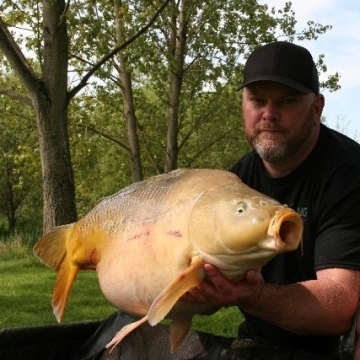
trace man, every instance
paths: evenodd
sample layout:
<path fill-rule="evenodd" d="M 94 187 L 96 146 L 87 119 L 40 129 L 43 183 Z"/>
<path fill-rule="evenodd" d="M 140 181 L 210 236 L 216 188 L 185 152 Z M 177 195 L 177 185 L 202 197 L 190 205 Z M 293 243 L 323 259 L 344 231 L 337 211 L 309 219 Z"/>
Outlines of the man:
<path fill-rule="evenodd" d="M 278 255 L 261 270 L 250 270 L 242 281 L 235 283 L 228 282 L 211 264 L 204 265 L 208 278 L 200 286 L 184 296 L 187 300 L 198 302 L 209 302 L 216 309 L 223 306 L 238 305 L 246 318 L 239 328 L 239 339 L 251 339 L 254 342 L 228 341 L 212 335 L 191 333 L 186 339 L 186 358 L 227 359 L 283 359 L 338 358 L 339 335 L 347 333 L 351 328 L 359 301 L 360 285 L 360 220 L 358 206 L 360 202 L 360 145 L 348 138 L 320 124 L 320 119 L 324 105 L 324 98 L 319 92 L 318 75 L 311 55 L 305 48 L 285 42 L 276 42 L 258 48 L 250 56 L 245 67 L 243 90 L 243 120 L 247 138 L 254 150 L 241 159 L 231 170 L 250 186 L 297 210 L 304 220 L 304 235 L 301 247 L 296 251 Z M 185 355 L 181 351 L 174 354 L 168 354 L 168 329 L 157 326 L 157 333 L 145 324 L 125 338 L 122 345 L 114 349 L 120 354 L 111 358 L 132 359 L 136 356 L 158 359 L 183 359 Z M 104 322 L 78 359 L 93 359 L 104 347 L 117 330 L 134 319 L 119 313 Z M 259 343 L 259 351 L 246 346 Z M 102 358 L 107 359 L 110 355 L 107 349 Z"/>
<path fill-rule="evenodd" d="M 188 296 L 188 300 L 212 302 L 214 307 L 238 305 L 246 318 L 239 330 L 239 337 L 254 339 L 257 343 L 299 349 L 330 356 L 337 353 L 339 335 L 346 333 L 350 330 L 359 301 L 360 285 L 360 220 L 358 206 L 360 199 L 360 145 L 320 123 L 325 98 L 319 92 L 319 83 L 317 71 L 311 55 L 305 48 L 286 42 L 276 42 L 257 48 L 249 57 L 245 67 L 242 106 L 244 127 L 247 139 L 254 149 L 230 169 L 251 187 L 284 203 L 298 212 L 304 220 L 304 233 L 302 246 L 296 251 L 279 255 L 260 271 L 249 271 L 244 280 L 236 284 L 229 282 L 211 265 L 204 265 L 209 279 Z"/>

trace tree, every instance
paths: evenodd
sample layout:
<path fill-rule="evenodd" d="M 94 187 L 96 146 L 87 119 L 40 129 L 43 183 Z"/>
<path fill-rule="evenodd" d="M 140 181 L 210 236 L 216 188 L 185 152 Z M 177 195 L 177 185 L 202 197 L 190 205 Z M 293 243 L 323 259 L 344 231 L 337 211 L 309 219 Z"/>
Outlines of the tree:
<path fill-rule="evenodd" d="M 76 218 L 75 195 L 75 189 L 70 155 L 67 122 L 67 80 L 68 42 L 66 24 L 66 9 L 64 1 L 56 1 L 50 2 L 44 1 L 43 6 L 43 40 L 46 45 L 42 50 L 43 59 L 41 63 L 42 73 L 39 77 L 29 62 L 23 54 L 1 18 L 0 19 L 0 47 L 10 64 L 28 92 L 29 97 L 36 113 L 37 127 L 41 157 L 43 183 L 44 217 L 44 232 L 56 225 L 73 222 Z M 38 38 L 39 44 L 42 39 Z"/>
<path fill-rule="evenodd" d="M 75 187 L 70 153 L 67 110 L 70 100 L 85 86 L 87 81 L 99 67 L 125 46 L 124 44 L 114 49 L 96 64 L 84 77 L 75 88 L 68 91 L 67 87 L 68 65 L 68 49 L 67 14 L 70 2 L 67 3 L 63 0 L 45 1 L 41 3 L 41 8 L 43 23 L 42 30 L 40 33 L 40 13 L 36 14 L 34 24 L 31 15 L 26 18 L 34 27 L 36 36 L 34 40 L 41 69 L 41 74 L 37 74 L 30 62 L 26 58 L 12 35 L 9 31 L 4 20 L 0 16 L 0 48 L 28 92 L 29 98 L 36 113 L 38 134 L 42 168 L 44 212 L 43 227 L 45 232 L 49 230 L 54 226 L 72 222 L 76 220 Z M 24 19 L 26 12 L 22 12 L 19 5 L 14 4 L 10 1 L 3 4 L 3 10 L 8 9 L 7 5 L 16 10 L 7 12 L 4 17 L 10 22 L 18 20 L 17 16 L 21 13 L 20 21 Z M 138 33 L 137 37 L 146 30 L 155 19 L 155 16 L 148 25 Z M 166 0 L 164 4 L 159 10 L 163 9 L 167 2 Z"/>
<path fill-rule="evenodd" d="M 0 119 L 0 150 L 1 154 L 0 161 L 0 213 L 7 219 L 7 231 L 11 233 L 15 230 L 15 226 L 23 209 L 27 199 L 31 193 L 36 193 L 37 188 L 34 184 L 39 183 L 40 174 L 40 170 L 36 137 L 33 130 L 34 114 L 30 106 L 17 106 L 17 102 L 12 101 L 9 97 L 0 94 L 0 107 L 4 115 Z M 5 76 L 0 78 L 0 84 L 7 84 L 19 96 L 22 91 L 17 84 L 11 72 Z M 36 201 L 31 206 L 39 211 L 36 207 Z"/>
<path fill-rule="evenodd" d="M 118 59 L 118 66 L 114 66 L 118 73 L 121 85 L 124 107 L 124 114 L 127 126 L 128 142 L 131 167 L 134 181 L 139 181 L 143 179 L 142 166 L 141 161 L 139 140 L 137 134 L 137 118 L 136 118 L 131 76 L 127 68 L 127 60 L 124 52 L 120 52 L 117 57 Z M 116 41 L 119 45 L 124 42 L 126 37 L 125 27 L 121 15 L 125 6 L 122 0 L 114 0 L 114 12 L 116 35 Z"/>
<path fill-rule="evenodd" d="M 92 83 L 93 98 L 104 98 L 104 115 L 120 121 L 92 121 L 102 117 L 89 114 L 87 123 L 70 124 L 103 136 L 129 155 L 133 182 L 151 174 L 172 170 L 179 166 L 194 166 L 206 164 L 221 166 L 229 161 L 218 157 L 219 152 L 228 156 L 240 142 L 235 140 L 242 132 L 239 120 L 239 101 L 236 90 L 241 78 L 244 60 L 255 46 L 280 38 L 292 41 L 296 38 L 315 39 L 331 27 L 311 22 L 298 36 L 295 32 L 295 16 L 289 2 L 278 12 L 252 0 L 229 0 L 219 10 L 219 3 L 214 0 L 197 1 L 189 0 L 177 1 L 139 0 L 104 2 L 93 1 L 66 3 L 61 0 L 44 2 L 39 11 L 29 0 L 18 4 L 9 0 L 4 0 L 1 6 L 3 19 L 0 24 L 0 47 L 30 94 L 29 98 L 36 111 L 44 183 L 50 186 L 44 186 L 44 229 L 69 221 L 76 216 L 74 205 L 74 180 L 68 135 L 68 105 L 85 87 L 96 72 L 96 78 Z M 36 62 L 27 60 L 4 23 L 28 24 L 36 36 L 23 39 L 24 43 L 37 54 Z M 75 86 L 66 90 L 68 67 L 71 71 Z M 325 86 L 335 88 L 338 80 L 334 75 Z M 136 37 L 136 46 L 126 47 Z M 44 18 L 44 29 L 40 23 L 40 13 Z M 147 31 L 146 36 L 138 37 Z"/>
<path fill-rule="evenodd" d="M 200 155 L 208 153 L 210 144 L 217 144 L 216 139 L 227 139 L 232 136 L 230 129 L 236 129 L 241 134 L 239 122 L 239 108 L 228 104 L 229 96 L 240 82 L 243 61 L 256 45 L 274 40 L 280 37 L 290 40 L 314 39 L 332 27 L 309 22 L 309 26 L 299 34 L 295 33 L 295 15 L 289 2 L 278 12 L 254 1 L 228 0 L 221 10 L 217 1 L 211 0 L 199 2 L 186 0 L 177 2 L 172 1 L 146 35 L 137 41 L 137 46 L 126 50 L 99 74 L 102 90 L 110 94 L 118 93 L 124 100 L 123 108 L 113 106 L 113 111 L 120 111 L 118 128 L 122 128 L 122 120 L 127 123 L 129 142 L 117 136 L 111 124 L 111 129 L 92 123 L 90 128 L 98 134 L 102 134 L 128 151 L 131 161 L 141 153 L 144 170 L 151 164 L 152 174 L 172 170 L 183 164 L 196 164 L 188 150 L 198 148 L 192 153 L 198 160 Z M 142 24 L 147 10 L 153 6 L 153 2 L 148 0 L 117 1 L 115 13 L 116 25 L 112 26 L 110 5 L 95 2 L 80 8 L 84 18 L 91 16 L 92 22 L 86 26 L 85 32 L 94 38 L 100 36 L 105 40 L 100 47 L 92 46 L 90 41 L 85 48 L 81 38 L 74 40 L 79 48 L 91 59 L 95 59 L 108 51 L 121 36 L 130 36 L 134 30 L 132 24 Z M 338 78 L 335 73 L 323 86 L 333 88 L 337 85 Z M 137 145 L 141 143 L 141 149 L 130 150 L 130 137 Z M 227 128 L 219 132 L 219 123 L 229 124 Z M 195 147 L 190 144 L 201 136 Z M 322 58 L 318 61 L 324 71 Z M 232 95 L 233 104 L 238 103 Z M 137 179 L 143 177 L 139 171 Z M 108 96 L 108 106 L 112 106 Z M 103 22 L 107 24 L 106 28 L 102 27 Z"/>

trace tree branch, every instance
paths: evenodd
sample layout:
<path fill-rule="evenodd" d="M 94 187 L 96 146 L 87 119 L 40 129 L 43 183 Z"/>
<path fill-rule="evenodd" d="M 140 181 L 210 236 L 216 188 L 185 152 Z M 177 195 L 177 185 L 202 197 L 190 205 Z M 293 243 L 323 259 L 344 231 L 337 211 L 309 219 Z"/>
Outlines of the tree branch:
<path fill-rule="evenodd" d="M 189 160 L 185 166 L 186 167 L 191 167 L 191 164 L 203 153 L 213 146 L 213 145 L 221 140 L 226 137 L 226 135 L 233 131 L 235 129 L 229 129 L 229 130 L 225 132 L 207 144 L 202 148 Z"/>
<path fill-rule="evenodd" d="M 23 103 L 31 106 L 33 105 L 31 99 L 27 96 L 21 94 L 17 92 L 12 90 L 0 89 L 0 94 L 5 95 L 12 99 L 17 100 Z"/>
<path fill-rule="evenodd" d="M 75 126 L 77 126 L 81 128 L 85 128 L 85 129 L 90 131 L 101 136 L 102 137 L 107 139 L 111 141 L 121 148 L 130 153 L 130 150 L 128 146 L 122 142 L 117 139 L 113 136 L 103 131 L 102 131 L 91 125 L 79 125 L 79 124 Z"/>
<path fill-rule="evenodd" d="M 12 36 L 8 29 L 6 25 L 0 15 L 0 49 L 4 54 L 23 84 L 28 90 L 32 94 L 36 92 L 39 79 L 37 77 L 35 73 L 19 47 Z"/>
<path fill-rule="evenodd" d="M 79 84 L 72 89 L 72 90 L 68 92 L 68 102 L 85 86 L 86 86 L 89 79 L 104 63 L 110 59 L 120 51 L 124 49 L 133 42 L 139 37 L 147 31 L 156 20 L 159 15 L 171 0 L 165 0 L 162 6 L 158 9 L 150 20 L 147 25 L 142 28 L 133 36 L 117 47 L 112 50 L 111 52 L 106 55 L 96 64 L 94 66 L 82 79 Z"/>

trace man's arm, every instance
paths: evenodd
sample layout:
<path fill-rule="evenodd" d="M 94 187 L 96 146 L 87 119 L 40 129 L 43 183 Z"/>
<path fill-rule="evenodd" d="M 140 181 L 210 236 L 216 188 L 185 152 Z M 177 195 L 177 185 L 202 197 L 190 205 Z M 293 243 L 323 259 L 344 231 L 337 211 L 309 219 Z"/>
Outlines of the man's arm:
<path fill-rule="evenodd" d="M 237 305 L 246 311 L 277 326 L 294 333 L 306 335 L 344 334 L 349 331 L 359 302 L 360 284 L 360 271 L 333 268 L 317 271 L 317 280 L 308 281 L 286 285 L 265 284 L 259 271 L 250 271 L 246 274 L 245 279 L 235 284 L 229 281 L 212 265 L 206 263 L 205 268 L 209 279 L 202 282 L 198 288 L 191 291 L 185 298 L 192 301 L 213 303 L 214 307 Z"/>

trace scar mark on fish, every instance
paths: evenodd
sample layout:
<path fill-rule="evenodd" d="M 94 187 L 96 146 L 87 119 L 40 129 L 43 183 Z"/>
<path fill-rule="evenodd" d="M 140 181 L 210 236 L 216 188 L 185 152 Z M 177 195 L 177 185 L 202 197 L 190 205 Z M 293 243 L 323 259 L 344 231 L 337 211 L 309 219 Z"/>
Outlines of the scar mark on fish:
<path fill-rule="evenodd" d="M 97 251 L 95 248 L 91 253 L 89 257 L 89 262 L 86 268 L 91 269 L 95 269 L 98 262 L 98 258 Z"/>
<path fill-rule="evenodd" d="M 128 241 L 135 240 L 136 240 L 142 237 L 147 236 L 150 234 L 150 231 L 149 230 L 139 233 L 136 234 L 130 237 L 128 237 L 127 241 L 128 239 Z"/>
<path fill-rule="evenodd" d="M 175 231 L 168 231 L 167 234 L 173 236 L 178 237 L 182 237 L 182 235 L 181 231 L 177 231 L 179 230 Z"/>

